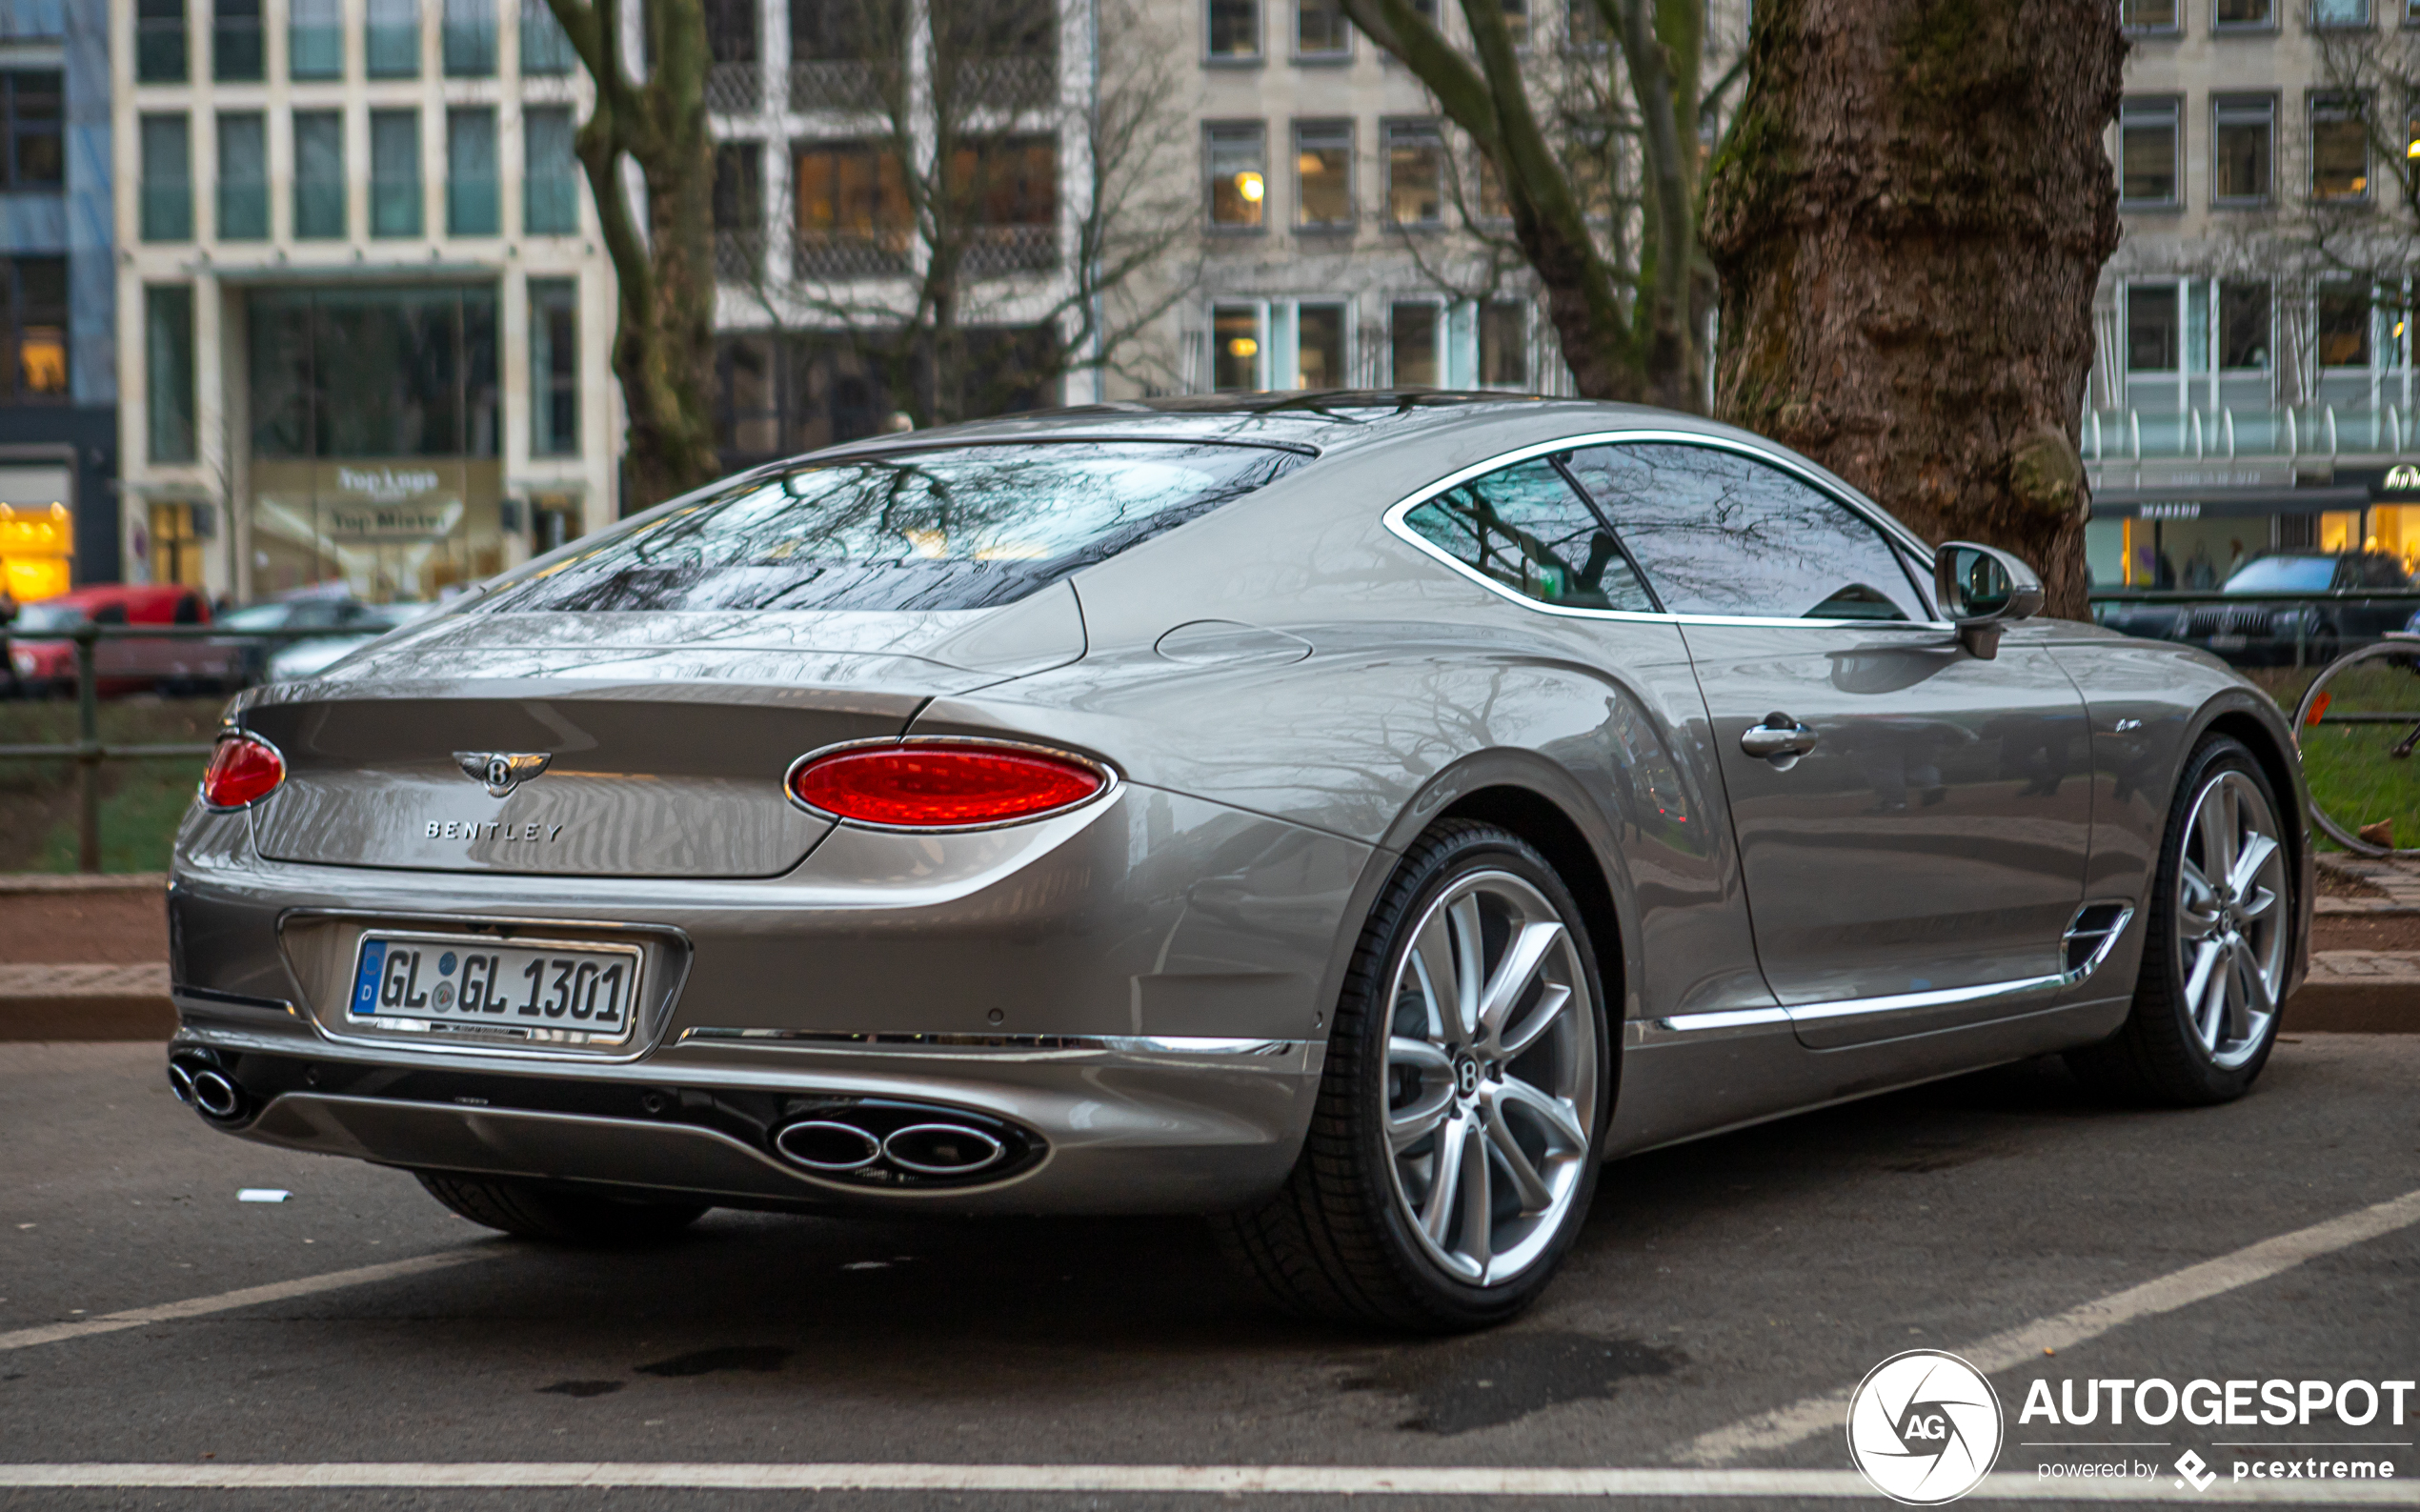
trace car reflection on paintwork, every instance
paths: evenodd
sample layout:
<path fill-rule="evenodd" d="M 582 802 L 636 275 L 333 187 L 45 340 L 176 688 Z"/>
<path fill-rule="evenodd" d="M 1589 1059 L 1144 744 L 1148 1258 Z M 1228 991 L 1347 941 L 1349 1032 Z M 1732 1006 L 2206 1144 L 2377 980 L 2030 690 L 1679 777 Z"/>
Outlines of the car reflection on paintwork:
<path fill-rule="evenodd" d="M 1201 1213 L 1288 1307 L 1390 1327 L 1446 1331 L 1503 1320 L 1536 1299 L 1581 1228 L 1603 1159 L 1986 1065 L 2061 1052 L 2093 1088 L 2140 1102 L 2222 1103 L 2257 1078 L 2307 958 L 2311 863 L 2290 736 L 2273 702 L 2204 653 L 2048 618 L 2031 569 L 1987 545 L 1921 541 L 1844 481 L 1779 446 L 1706 420 L 1622 405 L 1409 391 L 1205 398 L 1099 406 L 872 439 L 758 468 L 544 556 L 313 675 L 239 697 L 176 849 L 173 1084 L 215 1127 L 250 1139 L 398 1166 L 456 1213 L 526 1239 L 595 1243 L 666 1239 L 715 1206 L 909 1214 Z"/>
<path fill-rule="evenodd" d="M 267 657 L 262 681 L 284 682 L 318 675 L 342 658 L 434 611 L 436 606 L 420 602 L 400 601 L 382 605 L 356 604 L 339 623 L 344 633 L 313 635 L 275 649 Z"/>

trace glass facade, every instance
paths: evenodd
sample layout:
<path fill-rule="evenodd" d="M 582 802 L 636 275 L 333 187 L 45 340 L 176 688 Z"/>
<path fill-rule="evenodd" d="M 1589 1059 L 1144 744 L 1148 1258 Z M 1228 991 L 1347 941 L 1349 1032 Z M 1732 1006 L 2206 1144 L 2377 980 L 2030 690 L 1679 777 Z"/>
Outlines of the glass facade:
<path fill-rule="evenodd" d="M 155 463 L 192 462 L 196 454 L 194 332 L 192 289 L 188 285 L 173 285 L 146 288 L 146 392 L 150 459 Z"/>
<path fill-rule="evenodd" d="M 578 310 L 575 279 L 532 279 L 529 284 L 531 349 L 531 452 L 534 456 L 576 455 L 579 450 L 577 338 Z"/>
<path fill-rule="evenodd" d="M 255 593 L 264 595 L 340 579 L 358 596 L 374 601 L 433 599 L 445 589 L 492 575 L 503 568 L 496 290 L 491 285 L 259 291 L 247 302 L 252 459 L 251 514 Z"/>

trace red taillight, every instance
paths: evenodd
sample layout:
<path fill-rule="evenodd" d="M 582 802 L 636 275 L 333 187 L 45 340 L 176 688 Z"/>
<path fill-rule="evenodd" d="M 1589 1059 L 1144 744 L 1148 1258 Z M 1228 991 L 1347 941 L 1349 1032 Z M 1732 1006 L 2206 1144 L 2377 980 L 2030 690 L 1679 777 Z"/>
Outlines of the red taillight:
<path fill-rule="evenodd" d="M 250 805 L 275 790 L 286 775 L 282 756 L 272 745 L 250 735 L 238 734 L 222 736 L 215 745 L 199 787 L 204 802 L 213 808 L 233 809 Z"/>
<path fill-rule="evenodd" d="M 944 829 L 981 826 L 1033 818 L 1080 803 L 1102 790 L 1107 779 L 1096 767 L 1073 758 L 1014 746 L 936 741 L 845 749 L 800 762 L 789 775 L 790 791 L 802 804 L 841 818 L 897 828 Z"/>

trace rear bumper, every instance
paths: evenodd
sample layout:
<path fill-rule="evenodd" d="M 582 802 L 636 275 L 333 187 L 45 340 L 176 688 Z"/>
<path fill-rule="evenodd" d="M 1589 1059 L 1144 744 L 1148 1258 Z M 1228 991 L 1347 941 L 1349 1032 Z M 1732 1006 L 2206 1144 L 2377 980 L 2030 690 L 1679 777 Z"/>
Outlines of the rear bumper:
<path fill-rule="evenodd" d="M 588 1076 L 537 1076 L 459 1064 L 436 1069 L 242 1048 L 243 1038 L 189 1027 L 171 1044 L 172 1056 L 208 1052 L 244 1093 L 241 1116 L 213 1121 L 226 1132 L 263 1143 L 415 1169 L 575 1181 L 696 1196 L 735 1205 L 1013 1213 L 1200 1213 L 1245 1203 L 1278 1186 L 1293 1162 L 1308 1101 L 1316 1096 L 1323 1046 L 1297 1041 L 1048 1048 L 1011 1044 L 934 1054 L 780 1052 L 791 1063 L 683 1072 L 667 1061 Z M 774 1138 L 782 1127 L 857 1099 L 1011 1126 L 1027 1137 L 1028 1155 L 998 1179 L 883 1187 L 804 1169 L 781 1156 Z"/>

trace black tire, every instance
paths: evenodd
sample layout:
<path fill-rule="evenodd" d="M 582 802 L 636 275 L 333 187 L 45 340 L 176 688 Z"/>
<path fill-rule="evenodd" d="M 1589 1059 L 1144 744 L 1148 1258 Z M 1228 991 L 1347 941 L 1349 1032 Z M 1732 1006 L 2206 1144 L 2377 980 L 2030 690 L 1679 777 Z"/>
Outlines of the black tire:
<path fill-rule="evenodd" d="M 674 1238 L 709 1211 L 710 1205 L 676 1200 L 622 1200 L 541 1181 L 422 1171 L 413 1173 L 431 1196 L 453 1212 L 472 1221 L 523 1239 L 581 1247 L 621 1247 L 661 1243 Z"/>
<path fill-rule="evenodd" d="M 2187 760 L 2172 799 L 2148 906 L 2143 956 L 2132 1006 L 2120 1031 L 2104 1042 L 2067 1053 L 2068 1064 L 2087 1088 L 2128 1103 L 2177 1106 L 2208 1106 L 2241 1098 L 2256 1080 L 2273 1045 L 2282 1015 L 2275 1003 L 2258 1031 L 2227 1054 L 2203 1042 L 2187 998 L 2189 972 L 2180 929 L 2180 878 L 2188 858 L 2189 820 L 2204 791 L 2229 775 L 2248 780 L 2267 803 L 2270 818 L 2286 822 L 2273 786 L 2249 749 L 2232 737 L 2215 735 L 2204 738 Z M 2297 874 L 2281 837 L 2283 884 L 2269 907 L 2276 910 L 2285 961 L 2292 958 L 2298 901 L 2292 891 Z"/>
<path fill-rule="evenodd" d="M 1221 1244 L 1298 1317 L 1441 1335 L 1493 1326 L 1518 1315 L 1540 1296 L 1583 1223 L 1596 1182 L 1613 1087 L 1605 997 L 1581 912 L 1563 881 L 1540 853 L 1514 834 L 1494 826 L 1455 819 L 1439 825 L 1410 847 L 1374 907 L 1357 948 L 1335 1014 L 1321 1087 L 1304 1148 L 1281 1191 L 1259 1206 L 1215 1220 Z M 1593 1078 L 1583 1145 L 1564 1144 L 1556 1169 L 1568 1196 L 1559 1218 L 1546 1208 L 1530 1231 L 1535 1257 L 1502 1282 L 1473 1284 L 1448 1273 L 1419 1237 L 1385 1125 L 1399 1084 L 1387 1049 L 1404 1006 L 1389 996 L 1421 921 L 1459 885 L 1490 873 L 1512 875 L 1543 897 L 1566 930 L 1585 998 L 1584 1013 L 1556 1020 L 1554 1054 Z M 1520 1198 L 1496 1171 L 1482 1139 L 1478 1159 L 1493 1192 Z M 1505 1070 L 1483 1073 L 1497 1086 L 1530 1063 L 1515 1057 Z M 1438 1090 L 1470 1089 L 1458 1060 Z"/>

